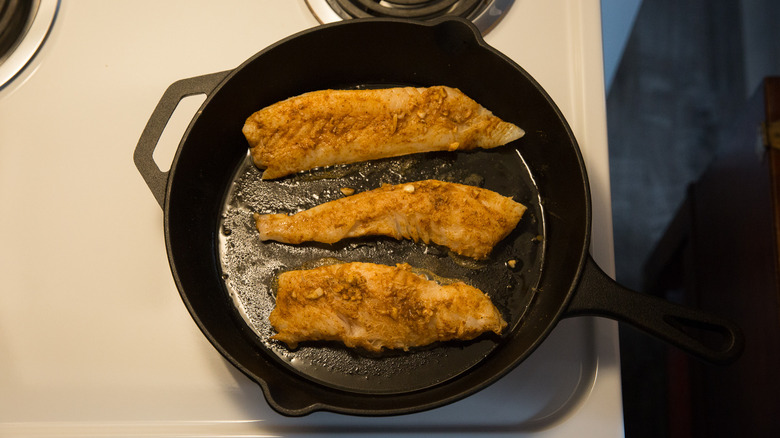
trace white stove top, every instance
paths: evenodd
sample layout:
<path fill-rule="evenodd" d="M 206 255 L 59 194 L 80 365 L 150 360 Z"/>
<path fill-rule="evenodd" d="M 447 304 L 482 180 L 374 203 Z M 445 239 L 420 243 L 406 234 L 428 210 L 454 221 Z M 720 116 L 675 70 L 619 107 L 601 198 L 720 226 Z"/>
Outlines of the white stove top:
<path fill-rule="evenodd" d="M 131 155 L 151 112 L 167 86 L 179 79 L 231 69 L 275 41 L 318 24 L 303 1 L 144 1 L 64 0 L 50 35 L 34 62 L 0 94 L 0 229 L 2 245 L 0 260 L 0 436 L 286 436 L 342 434 L 347 431 L 379 435 L 399 432 L 461 436 L 587 436 L 612 437 L 623 436 L 617 323 L 597 318 L 564 319 L 538 351 L 498 383 L 460 402 L 420 414 L 385 418 L 360 418 L 321 412 L 300 418 L 284 418 L 268 407 L 259 388 L 224 360 L 199 331 L 178 296 L 165 253 L 161 209 L 136 170 Z M 580 143 L 588 169 L 594 204 L 592 256 L 608 272 L 614 272 L 599 4 L 598 0 L 516 0 L 506 17 L 486 37 L 486 41 L 515 60 L 545 88 L 563 111 Z M 169 164 L 172 152 L 199 100 L 185 99 L 166 134 L 172 146 L 159 145 L 158 163 Z"/>

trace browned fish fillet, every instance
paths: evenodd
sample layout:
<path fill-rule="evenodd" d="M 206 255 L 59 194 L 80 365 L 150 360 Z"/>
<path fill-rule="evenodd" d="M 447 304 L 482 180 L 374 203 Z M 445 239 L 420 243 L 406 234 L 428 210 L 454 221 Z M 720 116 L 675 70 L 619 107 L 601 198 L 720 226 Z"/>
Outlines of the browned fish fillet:
<path fill-rule="evenodd" d="M 455 88 L 437 86 L 428 88 L 394 88 L 370 90 L 320 90 L 293 97 L 269 106 L 251 115 L 246 121 L 242 130 L 249 144 L 254 163 L 264 170 L 262 179 L 274 179 L 300 171 L 325 166 L 363 161 L 429 151 L 464 150 L 495 147 L 506 144 L 523 136 L 525 132 L 515 125 L 505 122 Z"/>
<path fill-rule="evenodd" d="M 434 180 L 427 180 L 397 185 L 386 185 L 376 189 L 325 203 L 293 215 L 277 214 L 253 215 L 261 239 L 294 244 L 310 241 L 333 243 L 346 238 L 374 235 L 383 235 L 399 239 L 403 238 L 446 246 L 456 253 L 478 259 L 485 259 L 496 244 L 507 236 L 516 226 L 526 209 L 523 205 L 492 191 L 471 186 Z"/>
<path fill-rule="evenodd" d="M 412 272 L 408 264 L 400 264 L 395 267 L 369 263 L 345 263 L 325 266 L 309 270 L 289 271 L 279 275 L 276 306 L 268 318 L 277 334 L 271 338 L 281 341 L 294 349 L 300 341 L 342 341 L 348 347 L 358 347 L 371 351 L 380 351 L 384 348 L 405 349 L 427 345 L 437 341 L 470 340 L 486 332 L 500 334 L 507 324 L 488 296 L 478 289 L 461 282 L 442 285 Z"/>

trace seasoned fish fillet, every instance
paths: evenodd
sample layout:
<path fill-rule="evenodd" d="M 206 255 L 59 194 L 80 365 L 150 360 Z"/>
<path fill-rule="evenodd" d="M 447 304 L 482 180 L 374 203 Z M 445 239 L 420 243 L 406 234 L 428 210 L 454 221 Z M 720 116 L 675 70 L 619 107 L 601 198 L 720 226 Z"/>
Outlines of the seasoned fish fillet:
<path fill-rule="evenodd" d="M 437 86 L 428 88 L 396 88 L 369 90 L 323 90 L 311 92 L 276 103 L 253 114 L 247 119 L 242 130 L 249 144 L 254 164 L 265 170 L 262 179 L 274 179 L 300 171 L 317 167 L 356 162 L 430 151 L 462 150 L 497 147 L 522 137 L 525 132 L 515 125 L 505 122 L 455 88 Z"/>
<path fill-rule="evenodd" d="M 477 187 L 434 180 L 427 180 L 396 185 L 386 185 L 379 188 L 325 203 L 293 215 L 277 214 L 253 214 L 261 240 L 273 240 L 285 243 L 296 244 L 308 241 L 314 241 L 331 244 L 346 238 L 374 235 L 383 235 L 399 239 L 403 238 L 446 246 L 456 253 L 478 259 L 487 258 L 493 247 L 513 230 L 526 210 L 525 206 L 495 192 Z"/>
<path fill-rule="evenodd" d="M 288 271 L 279 275 L 276 306 L 268 318 L 277 334 L 271 338 L 283 342 L 294 349 L 299 342 L 316 340 L 341 341 L 348 347 L 358 347 L 374 352 L 384 349 L 405 349 L 427 345 L 437 341 L 470 340 L 486 332 L 500 334 L 507 324 L 488 296 L 478 289 L 461 282 L 442 285 L 412 272 L 408 264 L 400 264 L 395 267 L 369 263 L 346 263 L 325 266 L 309 270 Z"/>

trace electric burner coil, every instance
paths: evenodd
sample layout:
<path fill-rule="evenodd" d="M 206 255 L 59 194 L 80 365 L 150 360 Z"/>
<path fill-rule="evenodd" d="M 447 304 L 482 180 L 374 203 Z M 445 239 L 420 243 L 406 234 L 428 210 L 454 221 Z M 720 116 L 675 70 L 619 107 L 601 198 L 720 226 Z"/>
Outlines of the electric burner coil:
<path fill-rule="evenodd" d="M 472 21 L 482 34 L 486 34 L 495 26 L 515 0 L 306 0 L 307 5 L 319 22 L 325 23 L 358 18 L 394 18 L 427 21 L 442 17 L 459 17 Z"/>

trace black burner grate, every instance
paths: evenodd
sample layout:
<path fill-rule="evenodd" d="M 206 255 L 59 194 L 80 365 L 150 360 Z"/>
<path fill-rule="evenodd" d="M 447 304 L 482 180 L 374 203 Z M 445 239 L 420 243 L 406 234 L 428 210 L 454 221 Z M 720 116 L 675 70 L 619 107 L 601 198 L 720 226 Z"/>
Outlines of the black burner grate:
<path fill-rule="evenodd" d="M 470 19 L 476 13 L 482 10 L 489 3 L 484 0 L 326 0 L 332 9 L 343 18 L 355 18 L 378 17 L 399 18 L 427 20 L 443 16 L 457 16 Z"/>
<path fill-rule="evenodd" d="M 0 0 L 0 63 L 4 60 L 6 54 L 10 52 L 18 42 L 23 34 L 31 14 L 32 10 L 32 2 L 28 0 Z"/>
<path fill-rule="evenodd" d="M 471 21 L 480 31 L 483 35 L 489 32 L 500 20 L 509 9 L 514 0 L 306 0 L 307 5 L 317 20 L 322 23 L 326 23 L 357 18 L 393 18 L 426 21 L 441 17 L 450 17 L 457 16 Z"/>

